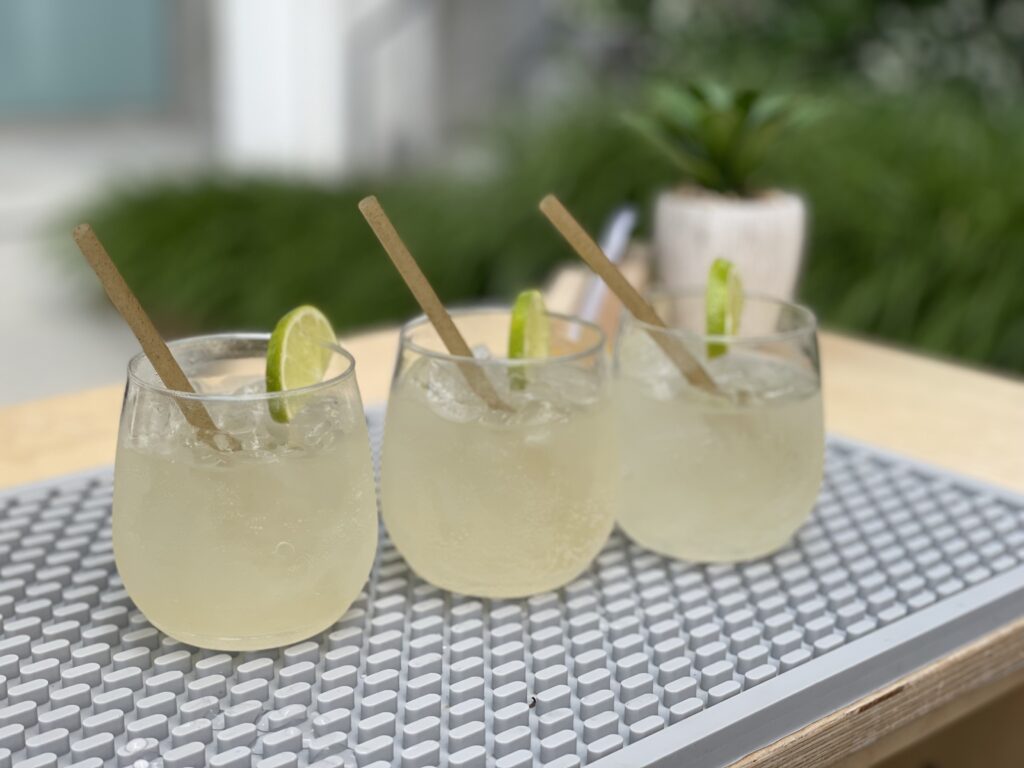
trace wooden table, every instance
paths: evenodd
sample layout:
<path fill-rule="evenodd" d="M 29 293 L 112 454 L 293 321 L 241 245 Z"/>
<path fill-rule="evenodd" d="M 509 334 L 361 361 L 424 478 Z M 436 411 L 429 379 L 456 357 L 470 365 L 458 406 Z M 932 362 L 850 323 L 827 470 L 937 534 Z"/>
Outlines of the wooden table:
<path fill-rule="evenodd" d="M 964 745 L 984 750 L 986 766 L 1020 765 L 1024 738 L 1011 723 L 1012 708 L 1024 709 L 1024 694 L 1014 692 L 999 709 L 979 709 L 1024 684 L 1024 618 L 783 739 L 743 759 L 737 766 L 867 766 L 887 758 L 886 768 L 923 768 L 931 759 L 935 767 L 973 766 L 977 753 Z M 1024 492 L 1024 384 L 1019 382 L 824 331 L 821 335 L 826 421 L 829 430 Z M 0 409 L 0 488 L 112 462 L 123 384 L 116 385 Z M 388 329 L 342 339 L 357 359 L 357 374 L 365 403 L 382 403 L 386 397 L 396 350 L 397 331 Z M 971 712 L 979 712 L 951 730 L 926 738 Z M 901 749 L 916 741 L 915 747 L 897 755 Z"/>

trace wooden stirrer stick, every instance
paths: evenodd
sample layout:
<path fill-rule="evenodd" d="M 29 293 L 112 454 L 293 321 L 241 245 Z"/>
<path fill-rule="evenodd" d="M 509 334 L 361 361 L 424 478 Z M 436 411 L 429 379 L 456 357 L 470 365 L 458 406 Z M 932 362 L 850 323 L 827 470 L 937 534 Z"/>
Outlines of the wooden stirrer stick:
<path fill-rule="evenodd" d="M 426 316 L 433 325 L 449 353 L 455 356 L 473 359 L 473 353 L 442 303 L 375 196 L 370 195 L 359 202 L 358 207 Z M 492 408 L 510 412 L 510 407 L 502 400 L 487 377 L 477 364 L 460 362 L 459 367 L 471 388 Z"/>
<path fill-rule="evenodd" d="M 586 231 L 558 199 L 552 193 L 543 198 L 539 205 L 540 210 L 581 258 L 606 284 L 638 320 L 651 326 L 667 328 L 655 310 L 625 278 Z M 650 332 L 652 339 L 658 344 L 684 377 L 693 385 L 708 392 L 718 393 L 718 388 L 699 362 L 685 347 L 680 340 L 670 333 L 660 333 Z"/>
<path fill-rule="evenodd" d="M 73 237 L 79 249 L 99 279 L 109 299 L 129 326 L 141 345 L 144 352 L 161 380 L 168 389 L 177 392 L 196 393 L 193 387 L 149 317 L 115 265 L 104 247 L 89 224 L 84 223 L 74 227 Z M 221 433 L 202 403 L 191 399 L 174 397 L 175 401 L 186 419 L 197 431 L 201 438 L 215 447 L 213 436 Z M 228 439 L 226 445 L 232 449 L 241 447 L 233 436 L 224 434 Z"/>

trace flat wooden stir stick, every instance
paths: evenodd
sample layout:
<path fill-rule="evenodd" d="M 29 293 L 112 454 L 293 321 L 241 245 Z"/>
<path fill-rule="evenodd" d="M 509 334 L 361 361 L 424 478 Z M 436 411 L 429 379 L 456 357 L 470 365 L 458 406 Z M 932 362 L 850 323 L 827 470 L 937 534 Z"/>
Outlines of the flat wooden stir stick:
<path fill-rule="evenodd" d="M 619 270 L 608 258 L 599 246 L 553 193 L 543 198 L 539 205 L 541 211 L 580 257 L 606 284 L 636 318 L 647 325 L 663 328 L 667 327 L 655 310 L 625 278 Z M 686 348 L 680 340 L 670 333 L 649 332 L 649 336 L 658 344 L 684 377 L 694 386 L 711 393 L 719 393 L 718 388 L 699 362 Z"/>
<path fill-rule="evenodd" d="M 115 265 L 104 247 L 89 224 L 83 223 L 73 229 L 73 237 L 79 249 L 99 279 L 109 299 L 137 338 L 145 354 L 165 386 L 174 392 L 196 393 L 193 387 L 149 317 Z M 213 435 L 222 434 L 201 402 L 190 399 L 173 397 L 186 419 L 197 431 L 201 438 L 215 447 L 220 448 L 213 440 Z M 233 436 L 225 434 L 227 441 L 225 445 L 233 450 L 239 448 L 240 444 Z"/>
<path fill-rule="evenodd" d="M 360 201 L 358 207 L 426 316 L 433 325 L 449 353 L 456 356 L 474 359 L 473 353 L 442 303 L 375 196 L 369 196 Z M 502 400 L 485 374 L 475 363 L 459 363 L 459 367 L 471 388 L 492 408 L 510 412 L 510 407 Z"/>

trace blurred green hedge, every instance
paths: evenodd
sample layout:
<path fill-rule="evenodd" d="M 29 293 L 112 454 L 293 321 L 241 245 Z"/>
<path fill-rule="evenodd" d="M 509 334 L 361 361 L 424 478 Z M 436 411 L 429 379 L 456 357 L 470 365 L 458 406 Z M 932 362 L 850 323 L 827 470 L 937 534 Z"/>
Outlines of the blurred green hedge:
<path fill-rule="evenodd" d="M 263 180 L 209 181 L 136 190 L 115 196 L 86 213 L 141 299 L 168 331 L 272 326 L 280 314 L 302 301 L 320 304 L 341 329 L 405 317 L 416 311 L 413 303 L 355 206 L 363 194 L 376 193 L 444 300 L 452 304 L 485 296 L 508 296 L 524 286 L 541 283 L 555 264 L 572 256 L 535 207 L 542 194 L 555 190 L 593 231 L 623 199 L 648 203 L 657 189 L 672 181 L 670 170 L 619 126 L 614 105 L 572 113 L 555 124 L 508 131 L 496 141 L 497 170 L 475 181 L 441 176 L 351 182 L 337 188 Z M 1024 372 L 1024 183 L 1024 109 L 981 107 L 968 97 L 945 94 L 899 97 L 853 92 L 818 99 L 820 117 L 801 126 L 776 148 L 765 178 L 806 194 L 813 213 L 802 296 L 828 325 L 1011 371 Z"/>
<path fill-rule="evenodd" d="M 775 157 L 777 179 L 807 195 L 812 208 L 810 243 L 801 294 L 826 324 L 1009 371 L 1024 372 L 1024 187 L 1019 169 L 1024 168 L 1024 109 L 990 108 L 987 112 L 970 99 L 949 96 L 875 97 L 850 95 L 830 108 L 824 120 L 806 127 L 799 138 L 786 144 Z"/>
<path fill-rule="evenodd" d="M 567 200 L 587 226 L 599 227 L 605 215 L 627 196 L 638 200 L 669 177 L 605 112 L 587 112 L 558 124 L 508 131 L 495 138 L 496 170 L 477 181 L 431 175 L 395 180 L 354 180 L 338 188 L 260 179 L 175 183 L 123 192 L 85 212 L 142 301 L 165 326 L 180 332 L 229 327 L 270 327 L 283 312 L 303 301 L 320 305 L 340 329 L 406 317 L 418 310 L 356 206 L 361 196 L 376 194 L 440 295 L 449 304 L 485 296 L 509 296 L 522 287 L 543 282 L 556 262 L 574 257 L 536 208 L 542 195 L 553 190 Z"/>

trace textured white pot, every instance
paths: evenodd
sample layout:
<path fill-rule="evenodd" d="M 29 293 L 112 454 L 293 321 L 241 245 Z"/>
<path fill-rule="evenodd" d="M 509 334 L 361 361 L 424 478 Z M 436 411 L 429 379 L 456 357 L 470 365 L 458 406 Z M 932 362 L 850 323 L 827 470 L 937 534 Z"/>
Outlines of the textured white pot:
<path fill-rule="evenodd" d="M 704 286 L 710 265 L 718 257 L 730 259 L 738 268 L 746 291 L 791 300 L 795 289 L 800 267 L 805 235 L 806 211 L 802 197 L 787 192 L 771 191 L 749 199 L 727 197 L 695 188 L 684 188 L 661 192 L 656 201 L 654 224 L 654 244 L 660 281 L 666 287 L 675 289 Z"/>

